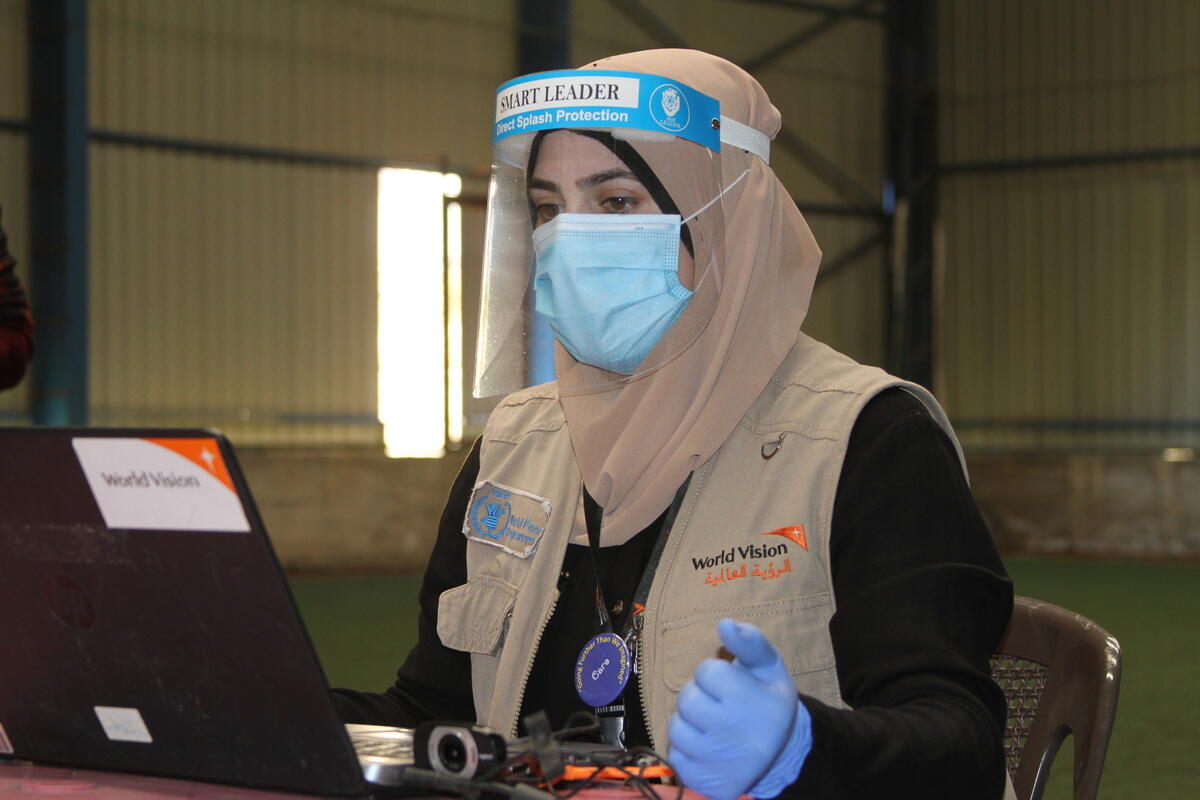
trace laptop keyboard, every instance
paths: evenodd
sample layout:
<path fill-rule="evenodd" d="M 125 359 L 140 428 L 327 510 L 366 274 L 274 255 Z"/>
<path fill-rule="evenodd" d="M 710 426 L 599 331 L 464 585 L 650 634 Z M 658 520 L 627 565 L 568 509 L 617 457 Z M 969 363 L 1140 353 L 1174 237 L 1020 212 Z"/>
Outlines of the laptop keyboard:
<path fill-rule="evenodd" d="M 346 727 L 356 751 L 360 756 L 368 756 L 397 759 L 411 764 L 413 757 L 413 729 L 368 725 L 348 724 Z"/>

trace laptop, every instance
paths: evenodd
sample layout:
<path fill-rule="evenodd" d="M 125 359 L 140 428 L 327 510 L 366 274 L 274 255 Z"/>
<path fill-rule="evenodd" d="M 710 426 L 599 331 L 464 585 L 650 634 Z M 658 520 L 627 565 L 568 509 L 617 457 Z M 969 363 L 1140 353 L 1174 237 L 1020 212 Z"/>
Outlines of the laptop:
<path fill-rule="evenodd" d="M 322 670 L 229 442 L 218 432 L 200 429 L 0 428 L 0 709 L 0 757 L 326 795 L 353 796 L 404 783 L 404 770 L 412 763 L 410 730 L 344 725 L 336 714 Z M 357 753 L 352 739 L 372 751 L 391 744 L 386 753 Z"/>

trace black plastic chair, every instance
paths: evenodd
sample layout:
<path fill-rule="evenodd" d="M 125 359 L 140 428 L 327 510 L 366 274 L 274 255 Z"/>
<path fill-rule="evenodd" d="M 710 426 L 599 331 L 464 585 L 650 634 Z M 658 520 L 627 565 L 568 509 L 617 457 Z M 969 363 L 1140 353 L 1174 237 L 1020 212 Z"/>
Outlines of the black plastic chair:
<path fill-rule="evenodd" d="M 1006 763 L 1019 800 L 1041 800 L 1054 758 L 1067 735 L 1074 735 L 1074 800 L 1095 800 L 1116 713 L 1121 669 L 1121 652 L 1117 640 L 1093 621 L 1056 605 L 1017 595 L 1009 627 L 992 660 L 992 673 L 1008 700 L 1008 717 L 1005 735 Z"/>

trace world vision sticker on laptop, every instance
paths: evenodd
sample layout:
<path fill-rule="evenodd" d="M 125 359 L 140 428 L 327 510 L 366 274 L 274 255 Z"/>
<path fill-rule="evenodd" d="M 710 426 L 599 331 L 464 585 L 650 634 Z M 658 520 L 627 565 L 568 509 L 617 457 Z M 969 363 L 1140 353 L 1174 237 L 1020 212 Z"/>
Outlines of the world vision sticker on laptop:
<path fill-rule="evenodd" d="M 187 531 L 249 532 L 250 527 L 215 438 L 101 438 L 75 437 L 72 445 L 107 526 L 111 528 Z"/>
<path fill-rule="evenodd" d="M 515 556 L 525 559 L 534 554 L 550 520 L 552 505 L 548 499 L 490 481 L 481 481 L 476 484 L 473 490 L 463 528 L 464 535 L 469 539 L 498 547 Z"/>

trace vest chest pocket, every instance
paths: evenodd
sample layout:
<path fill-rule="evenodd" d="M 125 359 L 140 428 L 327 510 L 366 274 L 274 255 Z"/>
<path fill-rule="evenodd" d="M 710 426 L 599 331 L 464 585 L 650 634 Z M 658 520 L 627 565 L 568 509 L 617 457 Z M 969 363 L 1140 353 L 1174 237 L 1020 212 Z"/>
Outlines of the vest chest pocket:
<path fill-rule="evenodd" d="M 832 614 L 830 598 L 827 592 L 769 602 L 735 606 L 676 617 L 663 622 L 659 652 L 669 654 L 663 669 L 665 683 L 670 690 L 677 692 L 691 679 L 697 665 L 706 658 L 716 657 L 721 646 L 716 630 L 717 621 L 727 617 L 753 624 L 761 630 L 781 655 L 802 692 L 811 679 L 804 677 L 834 668 L 834 659 L 828 633 L 828 622 Z"/>
<path fill-rule="evenodd" d="M 465 652 L 489 655 L 497 653 L 505 635 L 517 594 L 517 588 L 499 577 L 484 575 L 444 592 L 439 596 L 437 631 L 442 643 L 449 648 Z"/>

